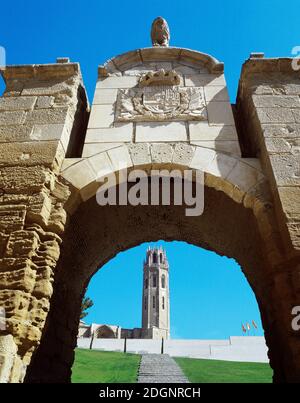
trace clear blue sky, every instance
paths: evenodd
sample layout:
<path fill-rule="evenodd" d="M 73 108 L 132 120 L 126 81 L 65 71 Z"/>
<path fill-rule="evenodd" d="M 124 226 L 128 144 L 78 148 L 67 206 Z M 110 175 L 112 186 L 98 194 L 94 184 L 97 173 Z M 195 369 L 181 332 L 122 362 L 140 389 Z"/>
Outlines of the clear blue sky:
<path fill-rule="evenodd" d="M 238 0 L 227 0 L 204 1 L 194 0 L 176 1 L 172 0 L 132 1 L 115 0 L 111 2 L 96 0 L 51 0 L 46 3 L 35 0 L 17 0 L 1 4 L 0 46 L 6 48 L 7 64 L 53 63 L 57 57 L 66 56 L 80 63 L 90 102 L 93 95 L 98 65 L 117 54 L 136 48 L 150 46 L 150 27 L 153 19 L 160 14 L 168 20 L 171 32 L 171 45 L 195 49 L 211 54 L 225 63 L 225 70 L 231 101 L 235 101 L 238 80 L 242 64 L 252 51 L 263 51 L 267 57 L 291 56 L 292 47 L 300 45 L 299 0 L 253 0 L 249 2 Z M 235 262 L 231 260 L 183 243 L 166 244 L 171 267 L 171 316 L 173 337 L 214 337 L 219 338 L 241 333 L 241 322 L 253 319 L 259 322 L 259 315 L 253 294 Z M 87 320 L 92 321 L 114 323 L 128 327 L 140 325 L 142 266 L 146 245 L 142 245 L 117 256 L 95 275 L 91 283 L 88 294 L 95 300 L 95 306 Z M 187 313 L 191 305 L 194 309 L 194 313 Z M 4 87 L 0 80 L 0 94 Z"/>
<path fill-rule="evenodd" d="M 154 244 L 144 244 L 119 254 L 99 270 L 91 280 L 87 295 L 92 298 L 95 304 L 85 321 L 87 322 L 115 324 L 125 327 L 141 327 L 141 310 L 143 263 L 148 245 L 161 245 L 166 249 L 170 267 L 170 298 L 171 338 L 224 338 L 233 335 L 242 335 L 241 322 L 245 323 L 254 320 L 260 326 L 255 335 L 262 335 L 260 316 L 254 295 L 240 268 L 235 261 L 200 248 L 183 242 L 161 242 Z"/>

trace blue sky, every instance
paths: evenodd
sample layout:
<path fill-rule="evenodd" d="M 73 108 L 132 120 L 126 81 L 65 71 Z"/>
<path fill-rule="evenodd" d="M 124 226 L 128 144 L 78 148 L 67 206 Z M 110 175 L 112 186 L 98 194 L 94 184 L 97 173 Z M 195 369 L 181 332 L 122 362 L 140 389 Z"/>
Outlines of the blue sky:
<path fill-rule="evenodd" d="M 299 11 L 299 0 L 253 0 L 249 2 L 234 0 L 199 1 L 195 0 L 176 1 L 172 0 L 132 1 L 115 0 L 111 2 L 96 0 L 51 0 L 46 3 L 35 0 L 15 0 L 12 5 L 9 1 L 1 4 L 0 47 L 5 47 L 7 64 L 53 63 L 57 57 L 68 56 L 72 61 L 80 62 L 84 80 L 91 102 L 97 75 L 97 66 L 113 56 L 136 48 L 150 46 L 150 28 L 153 19 L 160 14 L 167 19 L 171 30 L 171 45 L 195 49 L 212 55 L 225 63 L 225 70 L 231 101 L 235 102 L 238 81 L 242 64 L 254 50 L 264 52 L 267 57 L 291 56 L 292 48 L 300 44 Z M 259 314 L 253 294 L 235 262 L 231 260 L 183 243 L 167 243 L 166 247 L 171 267 L 170 275 L 172 336 L 188 338 L 198 337 L 209 338 L 220 338 L 235 334 L 241 334 L 241 323 L 254 319 L 259 323 Z M 91 283 L 87 294 L 95 300 L 95 306 L 88 317 L 88 321 L 115 323 L 126 327 L 139 326 L 141 317 L 140 306 L 142 274 L 142 263 L 147 245 L 141 246 L 120 254 L 97 273 Z M 0 80 L 0 94 L 4 87 Z M 195 309 L 189 314 L 189 306 Z"/>
<path fill-rule="evenodd" d="M 242 335 L 241 324 L 255 320 L 259 327 L 255 334 L 262 335 L 260 316 L 254 295 L 238 264 L 232 259 L 227 258 L 183 242 L 160 242 L 154 244 L 144 244 L 119 254 L 104 266 L 95 274 L 90 283 L 87 295 L 93 299 L 94 305 L 85 321 L 89 323 L 99 323 L 116 324 L 126 328 L 141 327 L 141 308 L 143 263 L 148 245 L 161 245 L 166 249 L 170 267 L 170 300 L 171 338 L 225 338 L 231 335 Z M 250 332 L 254 336 L 254 329 Z"/>

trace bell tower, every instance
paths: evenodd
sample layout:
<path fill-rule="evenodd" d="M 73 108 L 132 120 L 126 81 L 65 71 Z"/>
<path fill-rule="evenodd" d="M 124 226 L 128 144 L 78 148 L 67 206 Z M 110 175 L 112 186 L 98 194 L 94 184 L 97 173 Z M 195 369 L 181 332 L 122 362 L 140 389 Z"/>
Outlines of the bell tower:
<path fill-rule="evenodd" d="M 159 339 L 160 338 L 169 339 L 170 335 L 170 315 L 169 292 L 169 266 L 165 251 L 161 247 L 157 248 L 151 248 L 149 247 L 146 254 L 146 258 L 144 262 L 143 271 L 143 288 L 142 311 L 142 337 L 145 338 Z"/>

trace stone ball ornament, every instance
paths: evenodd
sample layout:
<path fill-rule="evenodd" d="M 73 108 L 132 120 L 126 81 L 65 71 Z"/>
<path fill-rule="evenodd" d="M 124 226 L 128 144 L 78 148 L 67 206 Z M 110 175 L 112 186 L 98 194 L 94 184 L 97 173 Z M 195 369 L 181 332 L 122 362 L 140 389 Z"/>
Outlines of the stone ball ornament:
<path fill-rule="evenodd" d="M 158 17 L 153 21 L 152 25 L 151 32 L 152 45 L 155 47 L 167 47 L 169 46 L 170 38 L 170 32 L 168 24 L 166 20 L 162 17 Z"/>

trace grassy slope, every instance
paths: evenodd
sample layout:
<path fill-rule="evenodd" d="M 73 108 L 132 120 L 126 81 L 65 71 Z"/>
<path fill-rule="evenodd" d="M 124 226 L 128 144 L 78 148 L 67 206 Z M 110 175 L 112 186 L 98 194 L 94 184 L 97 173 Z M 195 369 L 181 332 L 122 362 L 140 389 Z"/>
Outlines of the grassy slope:
<path fill-rule="evenodd" d="M 272 382 L 272 370 L 268 364 L 260 363 L 233 362 L 213 360 L 194 359 L 186 358 L 176 358 L 176 361 L 180 366 L 185 374 L 191 382 L 208 383 L 261 383 L 268 383 Z"/>
<path fill-rule="evenodd" d="M 75 356 L 75 361 L 72 370 L 72 383 L 105 383 L 103 382 L 111 383 L 136 383 L 138 367 L 140 360 L 140 356 L 138 355 L 113 352 L 93 351 L 82 349 L 76 349 Z"/>

